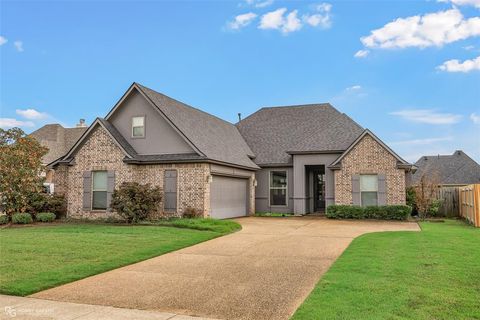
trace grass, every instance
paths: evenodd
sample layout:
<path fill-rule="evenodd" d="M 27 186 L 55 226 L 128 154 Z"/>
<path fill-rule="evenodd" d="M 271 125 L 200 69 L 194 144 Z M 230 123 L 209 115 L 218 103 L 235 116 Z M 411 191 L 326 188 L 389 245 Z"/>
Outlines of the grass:
<path fill-rule="evenodd" d="M 223 221 L 197 219 L 193 221 L 171 221 L 170 226 L 178 226 L 183 228 L 159 226 L 132 226 L 89 224 L 64 224 L 45 226 L 31 226 L 19 228 L 5 228 L 0 230 L 0 293 L 5 294 L 25 296 L 46 289 L 150 258 L 220 236 L 240 228 L 238 224 L 232 221 Z"/>
<path fill-rule="evenodd" d="M 355 240 L 322 278 L 310 295 L 296 312 L 292 319 L 476 319 L 480 319 L 480 229 L 476 229 L 460 221 L 448 220 L 444 223 L 421 222 L 422 232 L 388 232 L 363 235 Z"/>

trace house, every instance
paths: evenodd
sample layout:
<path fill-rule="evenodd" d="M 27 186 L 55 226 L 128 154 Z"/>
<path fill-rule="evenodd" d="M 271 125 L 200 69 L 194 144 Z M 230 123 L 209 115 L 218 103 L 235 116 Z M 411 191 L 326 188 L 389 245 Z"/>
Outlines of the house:
<path fill-rule="evenodd" d="M 461 150 L 457 150 L 451 155 L 441 155 L 423 156 L 414 164 L 418 169 L 412 176 L 412 185 L 417 185 L 423 176 L 428 177 L 443 186 L 462 186 L 470 184 L 476 184 L 480 183 L 480 165 L 477 163 L 464 152 Z"/>
<path fill-rule="evenodd" d="M 47 154 L 42 157 L 42 165 L 46 166 L 53 161 L 64 155 L 75 143 L 87 129 L 87 126 L 84 119 L 80 119 L 80 122 L 73 128 L 66 128 L 59 124 L 47 124 L 28 135 L 34 138 L 43 146 L 48 148 Z M 46 188 L 53 189 L 53 177 L 54 171 L 48 169 L 44 172 L 45 180 Z"/>
<path fill-rule="evenodd" d="M 263 108 L 234 125 L 134 82 L 105 118 L 97 118 L 69 151 L 50 165 L 55 171 L 56 192 L 66 195 L 69 216 L 95 218 L 113 214 L 108 207 L 112 193 L 123 181 L 135 181 L 160 186 L 162 190 L 162 214 L 179 216 L 188 208 L 194 208 L 204 216 L 227 218 L 253 214 L 257 211 L 291 212 L 301 214 L 322 211 L 331 204 L 381 205 L 388 204 L 405 204 L 405 176 L 413 168 L 370 131 L 361 127 L 346 115 L 338 111 L 329 104 L 320 104 L 285 107 Z"/>

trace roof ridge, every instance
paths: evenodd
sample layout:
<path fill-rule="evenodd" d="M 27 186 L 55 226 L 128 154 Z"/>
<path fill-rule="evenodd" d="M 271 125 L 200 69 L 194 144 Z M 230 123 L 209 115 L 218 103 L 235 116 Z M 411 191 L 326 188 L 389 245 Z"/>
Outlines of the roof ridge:
<path fill-rule="evenodd" d="M 336 110 L 336 108 L 332 106 L 329 102 L 325 102 L 323 103 L 319 103 L 301 104 L 289 105 L 273 106 L 269 106 L 261 107 L 257 112 L 261 110 L 268 109 L 285 108 L 289 108 L 308 107 L 320 107 L 318 106 L 326 107 L 330 107 Z"/>
<path fill-rule="evenodd" d="M 156 94 L 158 94 L 174 101 L 194 110 L 195 110 L 212 118 L 214 118 L 223 122 L 230 125 L 235 126 L 235 124 L 209 113 L 202 110 L 196 107 L 194 107 L 186 103 L 171 97 L 167 95 L 145 86 L 136 82 L 133 83 L 139 86 L 143 89 L 147 89 L 154 92 Z"/>

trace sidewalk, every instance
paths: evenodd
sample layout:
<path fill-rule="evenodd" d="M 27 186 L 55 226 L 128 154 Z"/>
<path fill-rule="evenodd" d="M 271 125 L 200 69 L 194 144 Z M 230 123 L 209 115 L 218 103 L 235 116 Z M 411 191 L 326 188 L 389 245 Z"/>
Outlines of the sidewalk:
<path fill-rule="evenodd" d="M 210 320 L 205 318 L 194 317 L 160 312 L 130 309 L 117 308 L 113 307 L 61 302 L 31 298 L 4 295 L 0 295 L 0 319 L 9 319 L 16 320 L 20 319 L 49 320 L 140 320 Z"/>

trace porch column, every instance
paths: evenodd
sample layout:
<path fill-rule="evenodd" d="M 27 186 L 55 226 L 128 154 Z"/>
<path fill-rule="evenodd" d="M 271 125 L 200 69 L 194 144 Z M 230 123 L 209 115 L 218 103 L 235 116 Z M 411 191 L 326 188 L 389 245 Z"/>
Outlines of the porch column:
<path fill-rule="evenodd" d="M 305 186 L 306 188 L 305 182 L 306 180 L 305 165 L 297 160 L 295 156 L 293 158 L 293 169 L 294 175 L 293 173 L 294 178 L 293 187 L 294 214 L 297 215 L 301 215 L 306 213 L 306 197 Z"/>

